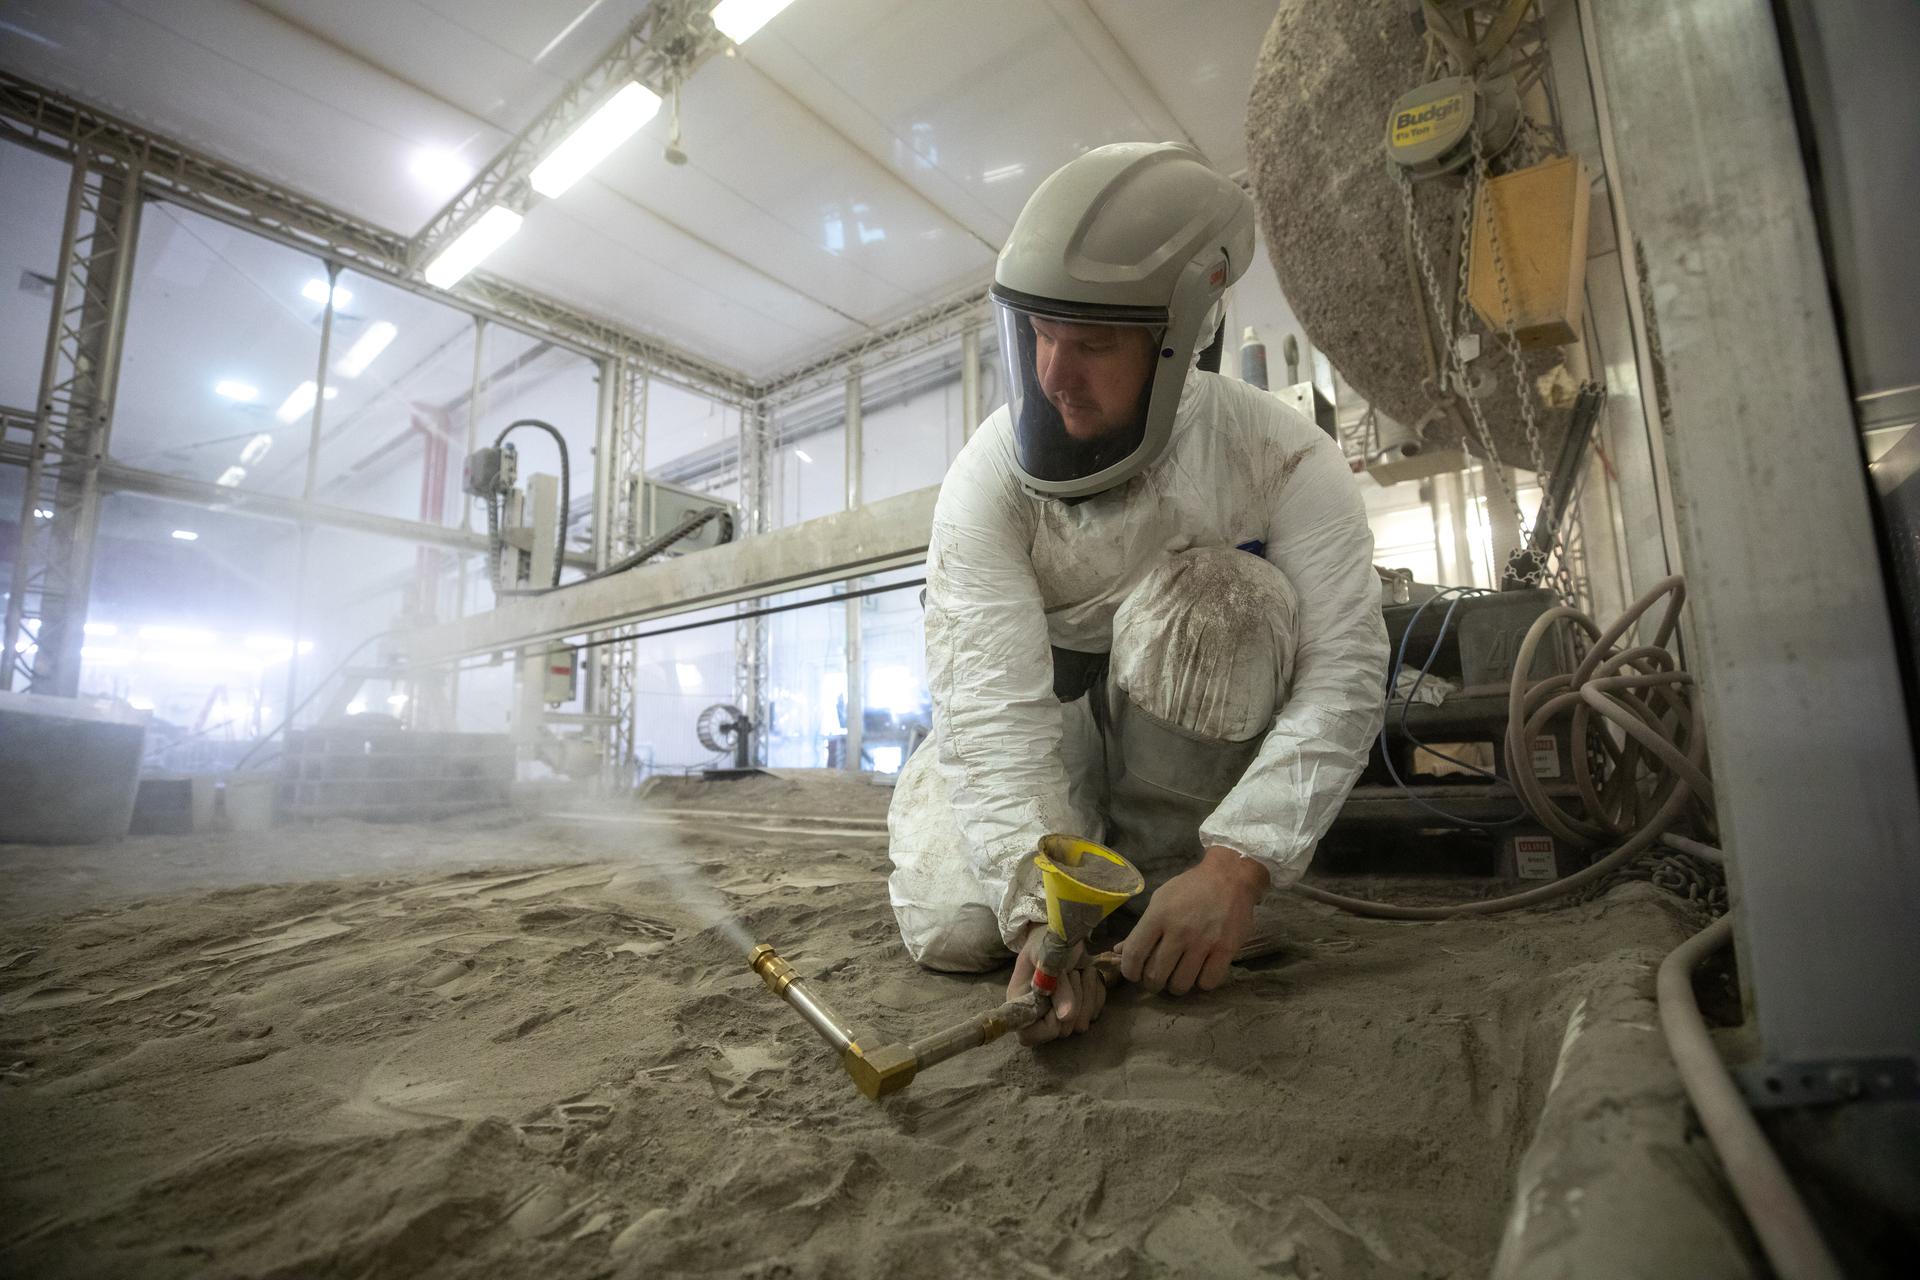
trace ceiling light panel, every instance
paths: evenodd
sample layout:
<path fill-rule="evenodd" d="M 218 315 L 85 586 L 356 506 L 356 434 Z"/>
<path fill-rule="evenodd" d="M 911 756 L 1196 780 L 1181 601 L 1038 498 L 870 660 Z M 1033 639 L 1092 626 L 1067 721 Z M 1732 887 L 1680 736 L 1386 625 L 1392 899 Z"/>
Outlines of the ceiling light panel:
<path fill-rule="evenodd" d="M 528 178 L 535 191 L 549 198 L 558 197 L 659 112 L 661 97 L 636 81 L 627 83 L 566 137 L 534 168 Z"/>
<path fill-rule="evenodd" d="M 714 8 L 711 15 L 715 28 L 736 44 L 743 43 L 788 6 L 793 0 L 722 0 Z"/>
<path fill-rule="evenodd" d="M 448 289 L 462 279 L 517 232 L 523 221 L 523 215 L 497 203 L 490 207 L 456 239 L 427 265 L 423 273 L 426 282 L 438 288 Z"/>

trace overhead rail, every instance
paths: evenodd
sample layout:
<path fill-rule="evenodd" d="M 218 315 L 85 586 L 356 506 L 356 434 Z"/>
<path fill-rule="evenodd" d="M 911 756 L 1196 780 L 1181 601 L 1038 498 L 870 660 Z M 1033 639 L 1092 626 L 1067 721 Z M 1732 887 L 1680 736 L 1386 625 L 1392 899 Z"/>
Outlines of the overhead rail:
<path fill-rule="evenodd" d="M 407 656 L 412 663 L 423 666 L 769 596 L 923 563 L 929 545 L 937 485 L 868 504 L 626 573 L 573 584 L 545 594 L 506 601 L 487 612 L 421 629 L 406 637 Z"/>

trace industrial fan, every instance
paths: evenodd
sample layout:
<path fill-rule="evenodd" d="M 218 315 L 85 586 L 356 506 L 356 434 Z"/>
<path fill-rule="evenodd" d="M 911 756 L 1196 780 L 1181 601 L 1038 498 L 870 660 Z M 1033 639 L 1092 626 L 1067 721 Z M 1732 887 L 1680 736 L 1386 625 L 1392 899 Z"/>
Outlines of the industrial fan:
<path fill-rule="evenodd" d="M 734 758 L 733 769 L 743 771 L 750 770 L 750 751 L 753 722 L 738 707 L 724 703 L 711 705 L 701 713 L 696 723 L 696 736 L 703 747 L 718 754 L 732 751 Z"/>

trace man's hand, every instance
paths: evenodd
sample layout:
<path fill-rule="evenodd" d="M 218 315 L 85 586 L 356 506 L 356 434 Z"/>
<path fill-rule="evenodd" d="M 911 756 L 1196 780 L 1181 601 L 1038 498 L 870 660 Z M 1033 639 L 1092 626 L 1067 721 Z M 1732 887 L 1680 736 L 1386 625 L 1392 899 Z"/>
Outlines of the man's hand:
<path fill-rule="evenodd" d="M 1034 1045 L 1086 1031 L 1105 1005 L 1106 985 L 1088 961 L 1083 945 L 1074 947 L 1067 972 L 1060 975 L 1049 1014 L 1018 1032 L 1023 1044 Z M 1043 922 L 1030 925 L 1019 951 L 1007 991 L 1009 999 L 1017 998 L 1029 990 L 1047 927 Z"/>
<path fill-rule="evenodd" d="M 1270 875 L 1262 864 L 1223 847 L 1208 847 L 1199 863 L 1169 880 L 1154 893 L 1144 914 L 1121 945 L 1121 973 L 1151 991 L 1185 995 L 1197 985 L 1202 990 L 1213 990 L 1225 980 L 1233 957 L 1251 934 L 1254 908 L 1270 885 Z"/>

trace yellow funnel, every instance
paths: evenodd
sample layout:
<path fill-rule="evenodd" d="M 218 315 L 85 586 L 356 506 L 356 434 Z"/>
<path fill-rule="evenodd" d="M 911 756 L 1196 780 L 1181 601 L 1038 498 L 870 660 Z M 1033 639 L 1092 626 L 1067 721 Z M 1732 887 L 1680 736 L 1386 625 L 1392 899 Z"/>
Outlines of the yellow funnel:
<path fill-rule="evenodd" d="M 1053 834 L 1043 837 L 1034 863 L 1041 873 L 1050 930 L 1071 945 L 1084 941 L 1097 925 L 1121 905 L 1144 889 L 1144 877 L 1124 857 L 1096 843 L 1072 836 Z"/>

